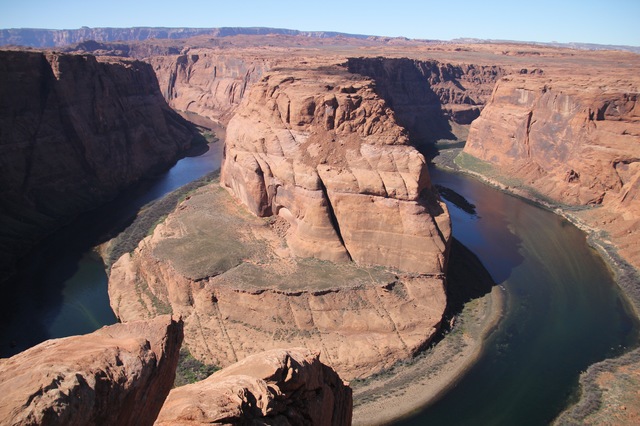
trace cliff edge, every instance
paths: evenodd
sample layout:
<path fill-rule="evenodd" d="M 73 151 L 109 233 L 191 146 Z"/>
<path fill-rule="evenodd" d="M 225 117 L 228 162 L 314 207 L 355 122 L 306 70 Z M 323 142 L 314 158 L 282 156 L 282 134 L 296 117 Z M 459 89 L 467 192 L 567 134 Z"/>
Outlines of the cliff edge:
<path fill-rule="evenodd" d="M 116 195 L 118 191 L 149 173 L 172 164 L 184 150 L 190 147 L 196 135 L 191 125 L 170 109 L 161 95 L 153 69 L 146 63 L 75 55 L 11 51 L 0 51 L 0 181 L 0 268 L 4 277 L 16 259 L 46 234 L 74 215 L 95 207 Z"/>

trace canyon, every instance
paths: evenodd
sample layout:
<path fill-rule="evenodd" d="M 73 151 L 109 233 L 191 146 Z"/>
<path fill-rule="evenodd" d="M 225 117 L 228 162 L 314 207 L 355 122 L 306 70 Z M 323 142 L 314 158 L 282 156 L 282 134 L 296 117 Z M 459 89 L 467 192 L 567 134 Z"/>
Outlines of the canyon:
<path fill-rule="evenodd" d="M 160 164 L 168 164 L 193 143 L 193 129 L 166 104 L 190 118 L 202 117 L 225 126 L 225 156 L 219 179 L 187 195 L 174 211 L 153 227 L 132 252 L 123 254 L 109 269 L 109 292 L 113 310 L 122 322 L 146 320 L 169 313 L 183 317 L 185 345 L 198 360 L 226 367 L 258 352 L 302 345 L 318 353 L 296 351 L 296 361 L 311 365 L 321 361 L 347 379 L 366 378 L 412 358 L 430 344 L 442 326 L 446 307 L 446 275 L 451 232 L 448 212 L 431 183 L 424 154 L 450 143 L 468 141 L 457 163 L 505 188 L 564 211 L 613 247 L 632 270 L 639 267 L 638 126 L 637 94 L 640 82 L 633 72 L 640 62 L 637 55 L 619 52 L 586 52 L 510 44 L 455 45 L 394 40 L 357 39 L 349 47 L 334 39 L 311 40 L 290 34 L 274 37 L 203 36 L 175 41 L 81 43 L 68 49 L 81 55 L 3 52 L 9 58 L 28 57 L 28 69 L 43 69 L 46 76 L 29 87 L 64 84 L 66 75 L 86 76 L 77 92 L 91 95 L 40 101 L 44 111 L 68 111 L 61 120 L 80 117 L 90 128 L 51 121 L 52 134 L 74 134 L 97 140 L 116 141 L 143 140 L 142 145 L 105 147 L 106 142 L 78 149 L 91 154 L 80 161 L 79 170 L 90 165 L 95 181 L 51 179 L 53 171 L 72 167 L 48 163 L 47 168 L 28 166 L 39 174 L 14 173 L 2 188 L 37 188 L 57 202 L 48 207 L 61 217 L 93 205 Z M 193 394 L 223 392 L 213 378 L 227 379 L 224 373 L 168 396 L 176 411 L 160 415 L 159 421 L 173 422 L 188 413 L 210 409 Z M 7 148 L 3 170 L 14 170 L 17 164 L 39 164 L 52 152 L 68 152 L 72 159 L 78 150 L 47 142 L 48 152 L 22 142 L 21 150 Z M 261 407 L 229 408 L 235 417 L 274 413 L 270 392 Z M 98 194 L 89 200 L 66 200 L 46 184 L 61 188 L 86 185 L 80 194 Z M 119 117 L 111 104 L 101 107 L 100 94 L 116 92 L 130 100 Z M 117 130 L 131 111 L 146 111 L 140 104 L 157 110 L 138 113 L 144 130 Z M 265 392 L 264 376 L 242 384 L 243 395 Z M 46 200 L 30 202 L 39 216 Z M 126 83 L 108 83 L 112 72 Z M 24 152 L 38 153 L 31 159 L 16 158 Z M 150 150 L 158 154 L 152 165 L 146 156 Z M 289 388 L 278 385 L 277 395 L 286 394 Z M 201 405 L 196 409 L 183 402 L 192 400 Z M 67 87 L 55 93 L 77 93 Z M 13 125 L 1 128 L 41 128 Z"/>
<path fill-rule="evenodd" d="M 1 51 L 0 56 L 0 77 L 4 83 L 0 86 L 0 127 L 2 131 L 0 142 L 0 224 L 0 269 L 4 280 L 10 273 L 15 262 L 47 234 L 80 213 L 96 207 L 113 197 L 126 187 L 146 176 L 170 166 L 183 153 L 198 142 L 200 137 L 193 126 L 172 110 L 163 99 L 151 66 L 143 62 L 51 53 Z"/>

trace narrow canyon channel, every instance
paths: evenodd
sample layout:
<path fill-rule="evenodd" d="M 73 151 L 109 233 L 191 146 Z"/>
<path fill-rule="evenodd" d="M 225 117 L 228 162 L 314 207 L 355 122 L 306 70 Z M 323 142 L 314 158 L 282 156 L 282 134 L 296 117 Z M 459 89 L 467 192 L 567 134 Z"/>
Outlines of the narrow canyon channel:
<path fill-rule="evenodd" d="M 486 425 L 538 425 L 550 422 L 574 398 L 579 374 L 590 364 L 621 353 L 638 342 L 639 325 L 628 309 L 605 264 L 587 244 L 583 233 L 563 219 L 522 200 L 505 194 L 464 175 L 431 169 L 433 182 L 454 190 L 476 206 L 476 215 L 467 213 L 449 203 L 455 237 L 478 256 L 504 293 L 507 306 L 505 316 L 488 340 L 478 363 L 439 401 L 397 424 Z M 168 173 L 142 183 L 99 210 L 84 215 L 50 237 L 24 263 L 12 287 L 20 290 L 9 296 L 11 309 L 4 314 L 0 331 L 1 357 L 9 356 L 47 339 L 90 332 L 115 320 L 108 301 L 106 276 L 103 263 L 91 248 L 99 237 L 127 223 L 143 205 L 220 167 L 222 142 L 217 142 L 203 155 L 181 159 Z"/>

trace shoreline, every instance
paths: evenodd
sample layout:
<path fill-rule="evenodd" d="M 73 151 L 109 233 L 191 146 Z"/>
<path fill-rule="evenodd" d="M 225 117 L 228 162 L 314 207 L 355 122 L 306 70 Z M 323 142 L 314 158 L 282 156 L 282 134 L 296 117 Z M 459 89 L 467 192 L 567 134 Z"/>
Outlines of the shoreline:
<path fill-rule="evenodd" d="M 584 209 L 571 210 L 555 203 L 545 201 L 537 197 L 524 187 L 513 187 L 481 173 L 458 165 L 454 160 L 463 149 L 450 149 L 447 154 L 438 156 L 431 161 L 435 166 L 448 170 L 465 174 L 512 196 L 517 197 L 559 215 L 585 233 L 587 244 L 596 251 L 611 273 L 622 297 L 626 302 L 631 314 L 636 321 L 640 321 L 640 270 L 618 254 L 616 244 L 605 239 L 600 234 L 601 230 L 586 223 L 578 214 Z M 604 374 L 615 375 L 620 366 L 640 369 L 640 346 L 635 346 L 617 357 L 607 358 L 593 364 L 580 374 L 578 391 L 573 401 L 550 423 L 555 425 L 584 423 L 586 419 L 596 417 L 612 403 L 611 398 L 604 395 L 603 391 L 607 390 L 598 383 L 598 376 Z"/>
<path fill-rule="evenodd" d="M 476 362 L 481 353 L 487 338 L 498 325 L 505 311 L 505 298 L 499 286 L 493 286 L 490 292 L 481 297 L 467 302 L 462 311 L 457 317 L 457 322 L 451 332 L 447 333 L 439 342 L 409 362 L 402 365 L 395 371 L 390 371 L 367 380 L 363 383 L 352 383 L 354 400 L 353 417 L 353 425 L 384 425 L 403 419 L 435 402 L 440 396 L 456 384 Z"/>

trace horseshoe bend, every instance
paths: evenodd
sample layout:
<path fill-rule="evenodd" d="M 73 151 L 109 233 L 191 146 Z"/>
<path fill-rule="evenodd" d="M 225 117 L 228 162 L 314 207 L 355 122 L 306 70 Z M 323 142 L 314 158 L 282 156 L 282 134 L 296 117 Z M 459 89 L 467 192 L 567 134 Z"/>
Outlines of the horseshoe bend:
<path fill-rule="evenodd" d="M 640 266 L 637 235 L 640 224 L 638 189 L 640 148 L 639 77 L 632 72 L 640 63 L 637 53 L 588 51 L 517 44 L 432 44 L 408 40 L 315 38 L 300 35 L 196 36 L 191 39 L 118 43 L 83 43 L 66 47 L 67 53 L 2 52 L 13 64 L 37 62 L 55 99 L 32 93 L 43 106 L 39 139 L 11 140 L 33 148 L 29 150 L 6 148 L 4 179 L 11 182 L 11 200 L 27 200 L 28 212 L 40 228 L 29 237 L 36 241 L 56 226 L 35 220 L 63 207 L 47 204 L 46 189 L 55 174 L 57 183 L 67 185 L 66 197 L 84 201 L 72 214 L 99 205 L 119 187 L 175 160 L 197 141 L 195 126 L 215 128 L 224 146 L 221 169 L 203 185 L 177 192 L 175 206 L 141 225 L 135 223 L 98 249 L 107 263 L 109 302 L 119 322 L 135 324 L 178 318 L 184 334 L 183 345 L 197 361 L 224 368 L 231 371 L 262 369 L 261 355 L 275 371 L 291 369 L 290 358 L 304 366 L 290 371 L 313 371 L 313 393 L 330 386 L 341 401 L 331 419 L 351 423 L 351 393 L 341 388 L 343 379 L 365 386 L 354 393 L 357 407 L 370 392 L 380 399 L 383 391 L 365 387 L 424 356 L 427 348 L 450 348 L 445 331 L 456 330 L 451 284 L 452 267 L 474 272 L 470 284 L 489 274 L 452 260 L 455 247 L 450 212 L 456 196 L 473 209 L 462 196 L 441 188 L 442 198 L 428 171 L 428 158 L 436 148 L 458 156 L 447 164 L 563 214 L 584 229 L 617 273 L 633 309 L 638 310 L 637 271 Z M 491 286 L 471 303 L 481 325 L 462 363 L 452 361 L 457 350 L 438 355 L 452 363 L 444 370 L 467 367 L 501 314 L 501 290 Z M 53 166 L 38 169 L 40 142 L 49 140 L 75 156 L 68 176 Z M 183 405 L 203 391 L 185 387 L 171 393 L 158 421 L 176 422 L 193 409 Z M 56 69 L 51 76 L 44 63 L 73 64 L 68 69 L 92 96 L 73 97 L 73 82 Z M 607 366 L 601 382 L 638 370 L 636 362 Z M 36 112 L 15 108 L 4 119 L 16 129 Z M 93 169 L 89 184 L 77 179 L 80 169 Z M 156 151 L 144 156 L 154 137 L 163 142 Z M 355 423 L 372 420 L 356 407 Z M 69 112 L 52 119 L 57 102 Z M 289 399 L 288 378 L 277 385 Z M 52 148 L 48 154 L 56 164 L 65 163 Z M 116 174 L 100 152 L 115 158 Z M 198 389 L 219 389 L 207 378 Z M 100 141 L 98 147 L 79 149 L 90 140 Z M 116 140 L 127 140 L 123 147 L 104 147 Z M 139 211 L 138 218 L 150 217 L 151 207 Z M 13 77 L 17 71 L 5 66 L 0 72 Z M 86 200 L 87 187 L 100 196 Z M 607 389 L 602 400 L 618 397 Z M 14 208 L 9 223 L 19 225 Z M 629 408 L 638 403 L 626 392 Z M 265 400 L 274 397 L 264 384 Z M 17 236 L 4 233 L 3 242 Z"/>

